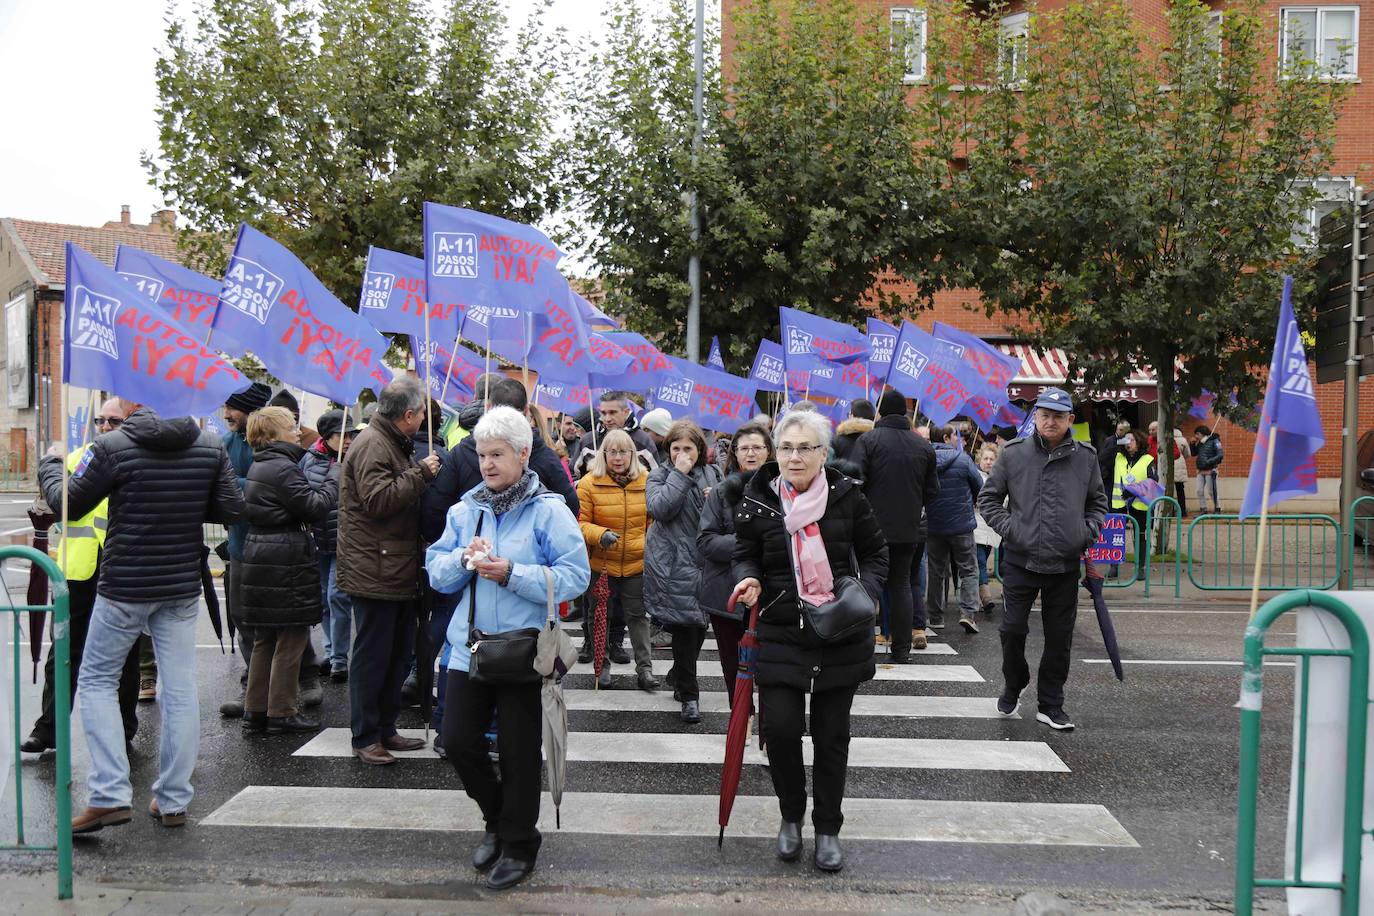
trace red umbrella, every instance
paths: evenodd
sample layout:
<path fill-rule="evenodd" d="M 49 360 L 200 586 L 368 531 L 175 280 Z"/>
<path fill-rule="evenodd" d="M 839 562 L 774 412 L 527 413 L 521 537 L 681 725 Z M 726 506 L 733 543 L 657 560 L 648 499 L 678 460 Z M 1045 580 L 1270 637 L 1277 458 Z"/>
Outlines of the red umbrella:
<path fill-rule="evenodd" d="M 591 637 L 593 641 L 593 664 L 596 681 L 595 689 L 599 689 L 600 675 L 605 664 L 607 629 L 607 609 L 610 591 L 608 575 L 603 573 L 596 579 L 591 591 L 594 607 Z"/>
<path fill-rule="evenodd" d="M 41 509 L 32 507 L 27 511 L 34 529 L 32 544 L 33 548 L 46 555 L 49 547 L 49 529 L 57 519 L 44 505 Z M 27 604 L 31 607 L 40 607 L 48 604 L 49 580 L 45 572 L 36 564 L 31 564 L 26 595 Z M 31 611 L 29 615 L 29 637 L 31 658 L 33 663 L 33 683 L 37 684 L 37 675 L 42 652 L 42 639 L 46 613 Z"/>
<path fill-rule="evenodd" d="M 749 625 L 738 646 L 738 669 L 734 689 L 723 764 L 721 775 L 718 848 L 723 845 L 723 838 L 737 793 L 742 768 L 744 749 L 749 737 L 749 720 L 753 710 L 754 668 L 758 646 L 756 631 L 759 608 L 755 605 L 750 614 Z M 732 612 L 737 599 L 737 594 L 732 594 L 728 604 Z"/>

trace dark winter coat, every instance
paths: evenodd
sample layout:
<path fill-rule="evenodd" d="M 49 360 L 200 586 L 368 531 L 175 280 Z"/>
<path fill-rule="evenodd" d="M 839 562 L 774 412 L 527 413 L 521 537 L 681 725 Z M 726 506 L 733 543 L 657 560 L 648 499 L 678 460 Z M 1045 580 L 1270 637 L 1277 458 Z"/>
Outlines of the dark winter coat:
<path fill-rule="evenodd" d="M 1068 437 L 1051 451 L 1038 433 L 1005 446 L 978 498 L 977 510 L 1002 539 L 1001 552 L 1006 561 L 1034 572 L 1052 574 L 1077 570 L 1083 552 L 1096 542 L 1107 511 L 1107 500 L 1093 446 Z"/>
<path fill-rule="evenodd" d="M 784 685 L 813 692 L 853 686 L 874 677 L 874 631 L 861 632 L 843 641 L 826 643 L 803 623 L 780 501 L 774 485 L 780 473 L 776 462 L 770 462 L 757 471 L 746 487 L 736 518 L 736 542 L 732 568 L 733 584 L 751 576 L 763 584 L 758 632 L 760 644 L 755 681 L 762 685 Z M 851 548 L 857 559 L 859 579 L 876 606 L 888 573 L 888 550 L 880 528 L 856 478 L 832 465 L 824 470 L 829 491 L 827 510 L 818 523 L 834 576 L 852 575 Z"/>
<path fill-rule="evenodd" d="M 312 526 L 325 520 L 338 504 L 338 468 L 328 470 L 319 489 L 311 486 L 299 464 L 305 453 L 296 443 L 274 442 L 256 451 L 245 494 L 249 531 L 235 576 L 238 597 L 235 620 L 250 627 L 280 627 L 309 626 L 320 622 L 322 608 L 320 582 Z"/>
<path fill-rule="evenodd" d="M 306 450 L 300 461 L 299 465 L 312 489 L 321 489 L 327 476 L 334 470 L 336 480 L 335 487 L 337 491 L 338 454 L 329 450 L 322 438 Z M 321 554 L 332 555 L 337 551 L 338 512 L 336 503 L 325 519 L 314 524 L 313 529 L 316 550 Z"/>
<path fill-rule="evenodd" d="M 108 497 L 108 529 L 100 561 L 98 593 L 113 602 L 146 603 L 191 599 L 200 595 L 204 523 L 229 525 L 238 521 L 244 512 L 244 499 L 220 438 L 201 429 L 191 417 L 163 419 L 146 407 L 133 413 L 119 429 L 99 436 L 70 476 L 68 513 L 71 518 L 82 518 Z M 45 500 L 60 518 L 62 511 L 62 459 L 47 456 L 39 465 L 39 485 Z"/>
<path fill-rule="evenodd" d="M 935 466 L 935 454 L 929 441 L 915 434 L 906 415 L 890 415 L 879 419 L 870 431 L 859 437 L 850 455 L 862 475 L 864 492 L 889 543 L 921 543 L 927 538 L 921 527 L 922 508 L 932 503 L 941 489 Z"/>
<path fill-rule="evenodd" d="M 1199 471 L 1215 470 L 1223 461 L 1223 451 L 1219 435 L 1214 432 L 1197 445 L 1196 456 L 1196 464 Z"/>
<path fill-rule="evenodd" d="M 723 477 L 714 465 L 703 463 L 693 468 L 689 476 L 671 464 L 658 465 L 649 476 L 646 488 L 646 508 L 653 522 L 648 529 L 645 545 L 643 592 L 646 608 L 651 616 L 663 625 L 706 626 L 708 617 L 697 601 L 703 567 L 697 549 L 697 537 L 702 510 L 706 499 L 705 490 L 717 486 Z"/>
<path fill-rule="evenodd" d="M 246 477 L 253 460 L 253 449 L 248 444 L 243 432 L 230 430 L 223 435 L 222 440 L 230 465 L 234 471 L 241 491 L 246 485 Z M 231 561 L 241 559 L 244 540 L 247 534 L 248 523 L 244 521 L 227 527 L 227 547 Z"/>
<path fill-rule="evenodd" d="M 939 493 L 927 507 L 928 532 L 930 536 L 951 536 L 972 533 L 977 526 L 975 515 L 975 504 L 983 483 L 982 475 L 967 453 L 950 445 L 939 443 L 934 446 L 935 465 L 939 478 Z"/>
<path fill-rule="evenodd" d="M 833 455 L 837 459 L 858 461 L 852 454 L 858 440 L 865 434 L 873 429 L 875 425 L 873 420 L 854 417 L 849 417 L 837 426 L 832 444 Z"/>
<path fill-rule="evenodd" d="M 606 430 L 598 424 L 595 435 L 589 432 L 579 440 L 575 451 L 568 456 L 574 476 L 580 479 L 585 474 L 596 451 L 596 447 L 606 435 Z M 659 452 L 657 447 L 645 431 L 637 427 L 632 416 L 623 428 L 630 436 L 640 459 L 647 469 L 651 471 L 659 464 Z"/>
<path fill-rule="evenodd" d="M 727 477 L 710 492 L 703 508 L 697 536 L 697 548 L 702 564 L 701 582 L 698 594 L 698 604 L 709 614 L 743 621 L 745 610 L 742 605 L 737 605 L 733 614 L 727 610 L 727 604 L 737 580 L 733 579 L 732 562 L 736 541 L 734 520 L 746 486 L 754 472 L 736 472 Z"/>
<path fill-rule="evenodd" d="M 415 443 L 396 428 L 394 422 L 378 413 L 347 449 L 340 470 L 336 584 L 346 594 L 387 601 L 404 601 L 417 597 L 420 563 L 419 500 L 431 480 L 427 469 L 411 461 Z"/>
<path fill-rule="evenodd" d="M 483 482 L 474 437 L 469 434 L 447 453 L 438 475 L 421 500 L 421 535 L 427 543 L 434 543 L 444 532 L 448 510 L 460 501 L 464 495 Z M 538 430 L 534 430 L 528 467 L 535 472 L 546 489 L 562 497 L 575 517 L 580 511 L 575 488 L 557 454 L 543 440 Z"/>

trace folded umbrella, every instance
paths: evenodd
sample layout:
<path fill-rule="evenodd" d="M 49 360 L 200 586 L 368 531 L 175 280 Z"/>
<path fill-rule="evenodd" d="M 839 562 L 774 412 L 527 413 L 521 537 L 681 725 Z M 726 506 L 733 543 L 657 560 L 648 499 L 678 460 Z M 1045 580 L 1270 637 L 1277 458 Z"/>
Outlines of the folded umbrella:
<path fill-rule="evenodd" d="M 1094 564 L 1088 562 L 1086 566 L 1086 573 L 1082 584 L 1092 596 L 1098 622 L 1103 638 L 1104 645 L 1118 681 L 1124 681 L 1124 674 L 1115 629 L 1105 599 L 1103 578 Z"/>
<path fill-rule="evenodd" d="M 27 511 L 33 527 L 32 547 L 46 555 L 49 547 L 49 530 L 56 520 L 50 509 L 39 499 Z M 31 607 L 40 607 L 48 604 L 49 582 L 47 575 L 37 564 L 30 564 L 29 577 L 26 593 L 26 603 Z M 37 675 L 42 653 L 43 631 L 46 613 L 41 611 L 29 611 L 29 639 L 31 659 L 33 663 L 33 683 L 37 684 Z"/>
<path fill-rule="evenodd" d="M 593 616 L 593 624 L 591 637 L 593 641 L 593 670 L 596 680 L 595 689 L 599 689 L 600 676 L 605 663 L 607 630 L 607 614 L 609 595 L 609 576 L 603 572 L 596 580 L 591 591 L 594 609 Z"/>
<path fill-rule="evenodd" d="M 749 737 L 749 722 L 753 708 L 754 670 L 758 647 L 757 633 L 758 606 L 751 610 L 748 628 L 738 644 L 738 669 L 733 692 L 724 759 L 721 773 L 718 848 L 723 845 L 724 830 L 728 824 L 737 792 L 742 769 L 744 749 Z M 739 595 L 731 594 L 727 608 L 732 611 Z"/>
<path fill-rule="evenodd" d="M 221 610 L 209 564 L 210 548 L 202 543 L 201 574 L 201 584 L 212 626 L 220 645 L 221 653 L 225 653 L 223 638 L 223 625 L 221 617 Z"/>
<path fill-rule="evenodd" d="M 554 584 L 551 569 L 544 567 L 547 592 L 547 619 L 538 639 L 534 667 L 543 678 L 541 689 L 541 735 L 550 795 L 555 806 L 556 829 L 561 829 L 561 802 L 566 779 L 568 728 L 566 703 L 560 680 L 577 660 L 577 651 L 571 639 L 558 621 L 557 605 L 554 599 Z"/>
<path fill-rule="evenodd" d="M 438 648 L 430 637 L 434 592 L 429 586 L 427 573 L 420 571 L 420 602 L 416 625 L 415 649 L 416 665 L 416 679 L 422 717 L 425 724 L 425 741 L 429 742 L 434 699 L 434 683 L 436 659 Z"/>

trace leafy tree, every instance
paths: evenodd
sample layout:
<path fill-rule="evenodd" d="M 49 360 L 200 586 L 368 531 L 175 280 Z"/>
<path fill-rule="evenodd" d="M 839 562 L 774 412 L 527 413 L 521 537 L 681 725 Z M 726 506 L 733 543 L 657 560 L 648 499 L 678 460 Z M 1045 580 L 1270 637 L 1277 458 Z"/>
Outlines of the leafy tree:
<path fill-rule="evenodd" d="M 419 254 L 422 248 L 422 202 L 430 200 L 469 207 L 527 222 L 535 222 L 560 203 L 552 175 L 551 110 L 553 71 L 544 64 L 555 42 L 533 22 L 509 37 L 501 4 L 492 0 L 449 0 L 444 20 L 432 25 L 430 4 L 417 0 L 201 0 L 192 24 L 169 17 L 165 50 L 156 67 L 160 150 L 143 158 L 153 184 L 205 235 L 182 234 L 205 270 L 219 271 L 227 258 L 225 244 L 241 221 L 248 221 L 290 247 L 345 303 L 356 302 L 368 244 Z"/>
<path fill-rule="evenodd" d="M 1120 0 L 1074 0 L 1058 12 L 1033 13 L 1023 68 L 1012 71 L 996 8 L 985 16 L 962 4 L 932 6 L 930 87 L 918 105 L 935 141 L 929 153 L 961 165 L 950 173 L 945 258 L 959 268 L 952 281 L 978 289 L 989 315 L 1000 310 L 1023 321 L 1037 342 L 1066 349 L 1089 391 L 1116 388 L 1135 367 L 1152 366 L 1158 375 L 1162 436 L 1172 428 L 1178 407 L 1205 390 L 1237 393 L 1237 410 L 1246 411 L 1260 397 L 1276 323 L 1282 273 L 1293 273 L 1310 286 L 1313 251 L 1293 229 L 1309 198 L 1303 182 L 1326 172 L 1343 83 L 1304 77 L 1307 65 L 1275 73 L 1269 59 L 1276 44 L 1275 21 L 1253 1 L 1227 7 L 1218 30 L 1197 0 L 1177 0 L 1169 7 L 1167 34 L 1149 31 Z M 1160 467 L 1167 492 L 1173 462 Z"/>
<path fill-rule="evenodd" d="M 718 56 L 715 35 L 705 56 L 710 67 L 701 163 L 692 169 L 692 51 L 690 3 L 678 0 L 656 14 L 645 13 L 637 0 L 616 0 L 610 8 L 607 38 L 584 49 L 585 68 L 570 94 L 572 211 L 589 257 L 602 269 L 611 308 L 624 312 L 635 326 L 675 349 L 683 345 L 687 298 L 686 267 L 691 246 L 686 194 L 696 187 L 704 215 L 702 246 L 702 340 L 718 333 L 737 364 L 751 356 L 756 340 L 777 334 L 777 305 L 795 305 L 838 320 L 860 322 L 866 301 L 885 298 L 891 308 L 909 305 L 877 290 L 876 282 L 892 268 L 923 261 L 924 223 L 907 217 L 925 212 L 940 183 L 926 161 L 914 155 L 916 119 L 906 100 L 902 62 L 891 53 L 886 23 L 851 0 L 758 0 L 740 5 L 729 23 L 736 44 L 723 85 L 713 65 Z"/>

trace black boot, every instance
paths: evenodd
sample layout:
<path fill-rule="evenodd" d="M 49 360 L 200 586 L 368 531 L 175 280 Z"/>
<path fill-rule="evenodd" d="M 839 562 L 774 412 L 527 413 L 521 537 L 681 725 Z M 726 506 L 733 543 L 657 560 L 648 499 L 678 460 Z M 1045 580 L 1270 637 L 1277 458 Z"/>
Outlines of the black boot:
<path fill-rule="evenodd" d="M 248 734 L 264 734 L 267 729 L 268 718 L 266 712 L 245 712 L 242 718 L 241 725 L 243 731 Z"/>
<path fill-rule="evenodd" d="M 777 840 L 777 853 L 779 858 L 787 862 L 795 861 L 801 853 L 802 843 L 801 824 L 784 821 L 781 824 Z"/>
<path fill-rule="evenodd" d="M 508 856 L 503 856 L 497 860 L 486 879 L 485 885 L 488 889 L 497 890 L 504 890 L 512 887 L 524 880 L 534 870 L 534 860 L 525 861 Z"/>
<path fill-rule="evenodd" d="M 843 867 L 843 854 L 840 844 L 838 835 L 832 835 L 816 834 L 815 864 L 819 869 L 829 872 L 839 872 Z"/>
<path fill-rule="evenodd" d="M 289 717 L 268 717 L 266 723 L 266 733 L 274 735 L 290 732 L 294 733 L 319 731 L 321 724 L 318 720 L 307 718 L 299 713 Z"/>
<path fill-rule="evenodd" d="M 472 858 L 473 867 L 480 872 L 485 872 L 494 865 L 500 856 L 500 844 L 497 835 L 491 832 L 484 832 L 482 839 L 474 851 Z"/>

